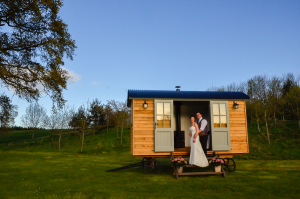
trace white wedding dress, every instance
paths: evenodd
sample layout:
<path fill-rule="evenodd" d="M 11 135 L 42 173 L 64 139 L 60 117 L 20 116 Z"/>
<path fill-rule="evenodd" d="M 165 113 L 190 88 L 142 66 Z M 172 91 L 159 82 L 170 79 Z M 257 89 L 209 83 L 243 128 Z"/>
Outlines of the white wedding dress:
<path fill-rule="evenodd" d="M 194 165 L 201 167 L 207 167 L 209 164 L 207 159 L 202 148 L 201 144 L 199 140 L 199 137 L 196 138 L 196 142 L 194 143 L 193 144 L 194 135 L 196 132 L 196 128 L 193 126 L 190 127 L 190 132 L 192 133 L 192 137 L 190 137 L 190 142 L 191 148 L 190 153 L 189 164 Z"/>

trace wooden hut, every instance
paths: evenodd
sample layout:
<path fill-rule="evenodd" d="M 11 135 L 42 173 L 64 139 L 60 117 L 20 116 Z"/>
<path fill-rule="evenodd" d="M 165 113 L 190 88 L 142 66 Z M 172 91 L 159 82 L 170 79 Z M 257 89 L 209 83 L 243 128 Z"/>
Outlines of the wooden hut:
<path fill-rule="evenodd" d="M 180 91 L 178 88 L 176 91 L 148 90 L 128 90 L 127 106 L 131 108 L 131 153 L 137 157 L 164 157 L 169 156 L 173 153 L 174 156 L 182 156 L 189 155 L 190 151 L 190 141 L 189 137 L 190 117 L 191 115 L 195 116 L 196 112 L 200 112 L 204 119 L 208 120 L 208 127 L 211 132 L 211 148 L 208 152 L 208 156 L 213 154 L 213 151 L 222 158 L 230 158 L 234 155 L 241 155 L 249 152 L 247 124 L 246 107 L 246 100 L 250 98 L 245 94 L 241 92 L 222 92 L 200 91 Z"/>

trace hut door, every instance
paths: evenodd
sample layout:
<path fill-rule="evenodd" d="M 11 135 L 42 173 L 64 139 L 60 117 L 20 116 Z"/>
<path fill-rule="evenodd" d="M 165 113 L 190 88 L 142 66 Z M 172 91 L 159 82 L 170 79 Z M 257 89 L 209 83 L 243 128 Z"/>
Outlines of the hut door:
<path fill-rule="evenodd" d="M 230 137 L 229 119 L 228 102 L 226 101 L 212 101 L 210 102 L 211 116 L 211 121 L 212 125 L 211 126 L 212 146 L 212 150 L 215 151 L 226 151 L 231 150 Z"/>
<path fill-rule="evenodd" d="M 173 100 L 155 100 L 154 103 L 154 117 L 155 137 L 154 135 L 155 144 L 154 151 L 157 152 L 170 152 L 174 151 L 174 137 L 173 116 Z"/>

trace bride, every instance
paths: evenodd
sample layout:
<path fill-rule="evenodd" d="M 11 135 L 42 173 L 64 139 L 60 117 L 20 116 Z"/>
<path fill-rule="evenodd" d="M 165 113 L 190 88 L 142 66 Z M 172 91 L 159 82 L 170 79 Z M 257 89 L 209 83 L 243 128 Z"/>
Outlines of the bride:
<path fill-rule="evenodd" d="M 195 123 L 195 119 L 192 115 L 190 118 L 191 122 L 190 131 L 190 142 L 191 148 L 190 153 L 189 164 L 194 165 L 201 167 L 206 167 L 209 165 L 206 157 L 204 153 L 200 142 L 198 137 L 196 138 L 194 138 L 195 133 L 198 133 L 199 131 L 198 125 Z"/>

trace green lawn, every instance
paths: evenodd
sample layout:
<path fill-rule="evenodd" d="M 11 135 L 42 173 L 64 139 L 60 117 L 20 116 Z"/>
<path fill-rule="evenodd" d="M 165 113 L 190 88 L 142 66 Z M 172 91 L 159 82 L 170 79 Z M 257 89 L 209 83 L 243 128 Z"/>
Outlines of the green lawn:
<path fill-rule="evenodd" d="M 291 151 L 278 150 L 275 146 L 285 148 L 284 144 L 274 139 L 274 135 L 283 136 L 282 134 L 295 134 L 295 137 L 287 137 L 283 142 L 297 144 L 298 130 L 285 131 L 286 126 L 271 129 L 271 146 L 266 145 L 263 132 L 257 133 L 253 130 L 256 126 L 249 124 L 249 140 L 257 137 L 250 145 L 250 154 L 235 158 L 238 167 L 234 173 L 227 173 L 226 179 L 219 176 L 197 176 L 179 177 L 178 181 L 174 177 L 169 158 L 158 158 L 162 165 L 161 175 L 146 175 L 141 167 L 108 173 L 104 171 L 141 161 L 141 159 L 131 156 L 129 148 L 129 130 L 126 128 L 123 145 L 116 138 L 116 131 L 103 132 L 99 134 L 86 136 L 84 149 L 84 153 L 80 153 L 80 139 L 75 133 L 63 136 L 61 152 L 57 150 L 57 141 L 51 143 L 47 134 L 49 130 L 44 132 L 46 136 L 37 138 L 33 140 L 27 139 L 23 140 L 17 135 L 8 142 L 1 142 L 0 147 L 0 198 L 93 198 L 227 198 L 299 198 L 300 168 L 300 160 L 297 146 L 291 146 Z M 255 151 L 255 147 L 260 147 L 260 150 Z M 1 140 L 4 135 L 0 135 Z"/>

